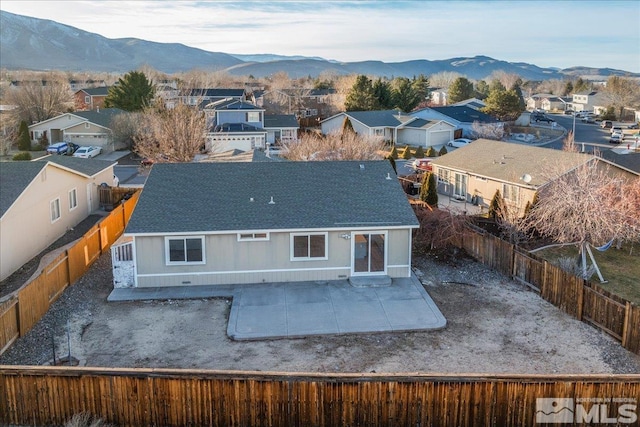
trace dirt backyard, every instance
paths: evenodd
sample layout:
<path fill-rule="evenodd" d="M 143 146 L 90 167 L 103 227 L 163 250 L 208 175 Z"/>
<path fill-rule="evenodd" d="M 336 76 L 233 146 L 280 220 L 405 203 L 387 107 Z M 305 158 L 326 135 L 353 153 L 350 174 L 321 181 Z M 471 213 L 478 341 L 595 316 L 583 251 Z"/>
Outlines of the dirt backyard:
<path fill-rule="evenodd" d="M 415 272 L 447 320 L 447 328 L 438 331 L 405 333 L 383 333 L 240 342 L 228 339 L 226 331 L 231 301 L 224 299 L 175 300 L 152 302 L 105 302 L 112 287 L 109 254 L 102 256 L 85 276 L 67 290 L 29 334 L 18 340 L 0 358 L 0 364 L 49 364 L 53 358 L 52 344 L 58 358 L 68 356 L 70 340 L 71 356 L 84 366 L 119 367 L 152 367 L 305 372 L 417 372 L 452 373 L 640 373 L 640 358 L 624 349 L 611 337 L 566 315 L 527 288 L 471 260 L 460 256 L 443 261 L 435 258 L 418 257 L 414 259 Z"/>

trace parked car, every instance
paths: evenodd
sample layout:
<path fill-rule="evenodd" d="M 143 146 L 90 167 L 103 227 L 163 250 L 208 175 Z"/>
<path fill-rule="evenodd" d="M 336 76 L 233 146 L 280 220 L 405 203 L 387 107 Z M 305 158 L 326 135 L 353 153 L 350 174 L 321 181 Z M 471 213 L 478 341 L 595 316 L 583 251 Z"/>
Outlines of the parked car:
<path fill-rule="evenodd" d="M 596 123 L 597 117 L 598 116 L 592 115 L 586 115 L 580 120 L 584 123 Z"/>
<path fill-rule="evenodd" d="M 610 120 L 603 120 L 601 123 L 601 128 L 606 129 L 612 128 L 613 126 L 613 122 Z"/>
<path fill-rule="evenodd" d="M 627 128 L 632 129 L 639 129 L 639 124 L 637 123 L 633 123 L 627 126 L 629 127 Z"/>
<path fill-rule="evenodd" d="M 550 123 L 555 122 L 554 120 L 548 117 L 544 116 L 534 116 L 534 118 L 533 118 L 535 122 L 543 122 Z"/>
<path fill-rule="evenodd" d="M 458 138 L 448 142 L 447 145 L 450 147 L 454 147 L 458 148 L 463 147 L 467 145 L 472 142 L 472 140 L 464 138 Z"/>
<path fill-rule="evenodd" d="M 63 155 L 67 153 L 69 149 L 69 145 L 65 142 L 59 142 L 52 144 L 47 147 L 47 153 L 52 154 Z"/>
<path fill-rule="evenodd" d="M 79 147 L 73 155 L 74 157 L 85 158 L 92 158 L 98 156 L 101 152 L 101 148 L 96 146 L 81 146 L 83 147 Z"/>
<path fill-rule="evenodd" d="M 610 133 L 612 134 L 618 132 L 622 134 L 623 132 L 622 128 L 619 126 L 613 126 L 612 128 L 611 126 Z"/>
<path fill-rule="evenodd" d="M 574 113 L 574 111 L 572 110 L 565 110 L 564 113 L 564 115 L 573 115 Z"/>

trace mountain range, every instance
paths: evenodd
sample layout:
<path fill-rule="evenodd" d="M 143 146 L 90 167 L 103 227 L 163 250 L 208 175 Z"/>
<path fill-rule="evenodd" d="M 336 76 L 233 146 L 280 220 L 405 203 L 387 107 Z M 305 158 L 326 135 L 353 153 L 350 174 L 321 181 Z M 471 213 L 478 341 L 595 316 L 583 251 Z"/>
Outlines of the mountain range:
<path fill-rule="evenodd" d="M 542 68 L 532 64 L 507 62 L 484 56 L 464 57 L 433 61 L 424 59 L 391 63 L 379 61 L 339 62 L 316 57 L 286 56 L 267 54 L 239 55 L 217 52 L 211 52 L 177 43 L 160 43 L 131 38 L 112 39 L 53 21 L 29 17 L 0 11 L 0 67 L 7 69 L 54 70 L 77 72 L 105 72 L 124 73 L 146 65 L 168 74 L 193 70 L 224 71 L 232 75 L 250 75 L 258 79 L 284 70 L 291 78 L 311 76 L 316 77 L 323 72 L 331 72 L 339 75 L 358 74 L 380 77 L 410 77 L 422 74 L 427 76 L 442 72 L 455 72 L 475 80 L 484 79 L 496 71 L 520 75 L 523 79 L 536 81 L 580 77 L 605 79 L 612 75 L 640 77 L 640 74 L 606 68 L 573 67 L 565 69 Z"/>

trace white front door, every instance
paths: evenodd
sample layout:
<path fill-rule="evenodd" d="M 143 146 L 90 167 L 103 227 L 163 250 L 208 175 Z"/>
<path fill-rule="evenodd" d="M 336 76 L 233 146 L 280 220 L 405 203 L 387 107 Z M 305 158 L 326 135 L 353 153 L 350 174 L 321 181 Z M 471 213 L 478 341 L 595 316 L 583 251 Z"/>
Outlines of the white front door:
<path fill-rule="evenodd" d="M 363 233 L 352 233 L 352 275 L 382 275 L 386 274 L 386 233 L 372 232 L 365 232 Z"/>

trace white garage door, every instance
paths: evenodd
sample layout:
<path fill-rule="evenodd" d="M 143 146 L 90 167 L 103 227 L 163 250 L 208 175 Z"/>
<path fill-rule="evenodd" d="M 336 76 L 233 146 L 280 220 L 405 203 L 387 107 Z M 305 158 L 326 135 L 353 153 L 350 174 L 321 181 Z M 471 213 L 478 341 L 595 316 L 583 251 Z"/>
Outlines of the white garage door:
<path fill-rule="evenodd" d="M 445 144 L 452 139 L 452 132 L 450 131 L 432 131 L 434 132 L 430 132 L 430 145 L 435 146 L 439 145 L 443 145 Z"/>

